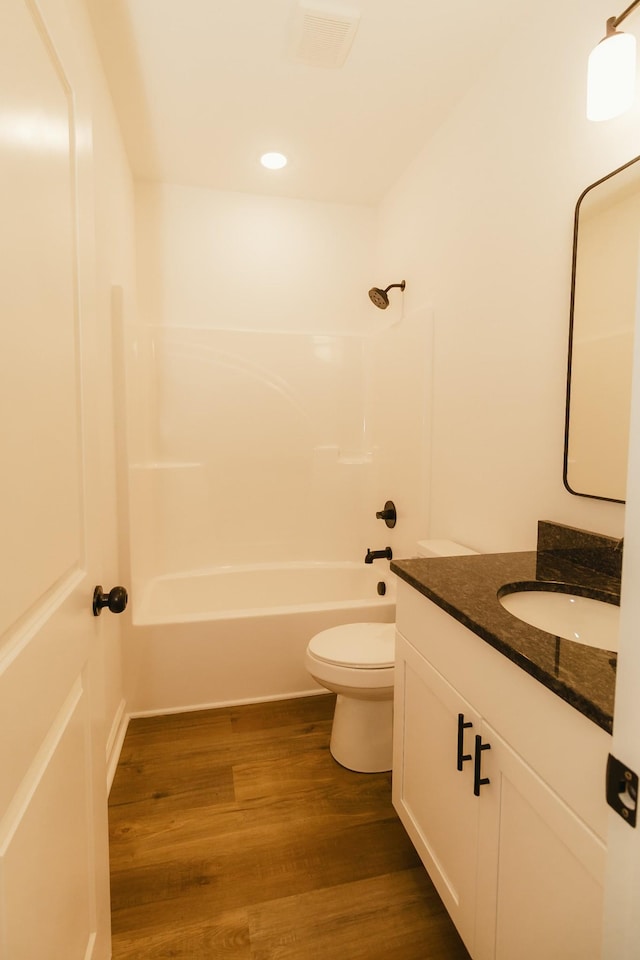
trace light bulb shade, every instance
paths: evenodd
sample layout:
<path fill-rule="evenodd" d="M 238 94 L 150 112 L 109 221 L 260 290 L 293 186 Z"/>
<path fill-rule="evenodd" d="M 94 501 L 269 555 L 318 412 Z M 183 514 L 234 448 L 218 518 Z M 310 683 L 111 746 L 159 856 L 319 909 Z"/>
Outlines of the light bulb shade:
<path fill-rule="evenodd" d="M 635 93 L 636 63 L 636 41 L 633 35 L 621 32 L 616 32 L 602 40 L 589 55 L 588 66 L 587 119 L 594 121 L 606 120 L 620 115 L 632 106 Z"/>

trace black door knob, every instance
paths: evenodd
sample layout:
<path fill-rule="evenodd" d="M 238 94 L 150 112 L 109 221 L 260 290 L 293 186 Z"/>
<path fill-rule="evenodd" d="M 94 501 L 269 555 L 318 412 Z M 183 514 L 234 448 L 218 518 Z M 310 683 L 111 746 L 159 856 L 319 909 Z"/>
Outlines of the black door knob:
<path fill-rule="evenodd" d="M 95 587 L 93 598 L 93 605 L 92 607 L 94 616 L 100 616 L 102 608 L 107 607 L 113 613 L 120 613 L 124 611 L 127 605 L 128 599 L 127 590 L 121 586 L 117 586 L 111 589 L 108 593 L 104 593 L 101 584 Z"/>

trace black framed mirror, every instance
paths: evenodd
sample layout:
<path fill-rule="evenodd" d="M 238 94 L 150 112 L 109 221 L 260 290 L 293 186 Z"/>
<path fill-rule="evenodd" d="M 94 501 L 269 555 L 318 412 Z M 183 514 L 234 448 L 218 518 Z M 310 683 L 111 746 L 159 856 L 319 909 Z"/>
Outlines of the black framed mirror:
<path fill-rule="evenodd" d="M 566 489 L 574 495 L 625 503 L 633 349 L 640 257 L 640 157 L 636 157 L 586 188 L 579 198 L 575 209 L 565 427 L 564 469 L 563 478 Z"/>

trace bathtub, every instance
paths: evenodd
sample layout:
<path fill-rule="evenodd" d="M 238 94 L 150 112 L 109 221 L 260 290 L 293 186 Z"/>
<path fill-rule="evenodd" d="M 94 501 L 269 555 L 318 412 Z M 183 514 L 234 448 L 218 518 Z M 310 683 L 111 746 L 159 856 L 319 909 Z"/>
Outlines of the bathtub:
<path fill-rule="evenodd" d="M 342 623 L 365 621 L 392 622 L 395 618 L 395 578 L 386 562 L 366 566 L 361 562 L 293 562 L 289 563 L 228 566 L 158 578 L 132 591 L 132 631 L 125 644 L 126 673 L 132 682 L 127 692 L 130 711 L 137 716 L 302 696 L 323 691 L 304 670 L 304 652 L 309 639 L 317 632 Z M 380 581 L 387 587 L 383 596 L 377 592 Z"/>

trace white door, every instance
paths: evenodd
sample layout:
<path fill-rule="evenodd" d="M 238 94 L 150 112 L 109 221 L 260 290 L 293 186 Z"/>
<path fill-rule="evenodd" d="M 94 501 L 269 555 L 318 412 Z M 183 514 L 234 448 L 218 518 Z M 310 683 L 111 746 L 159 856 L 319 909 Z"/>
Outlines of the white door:
<path fill-rule="evenodd" d="M 103 621 L 92 616 L 91 599 L 97 577 L 96 538 L 91 525 L 97 461 L 91 423 L 96 424 L 92 369 L 93 234 L 87 152 L 90 146 L 85 116 L 81 124 L 68 38 L 63 5 L 53 0 L 2 0 L 0 8 L 0 533 L 0 952 L 2 960 L 100 960 L 110 955 L 105 757 L 95 706 L 99 677 L 92 653 Z"/>

